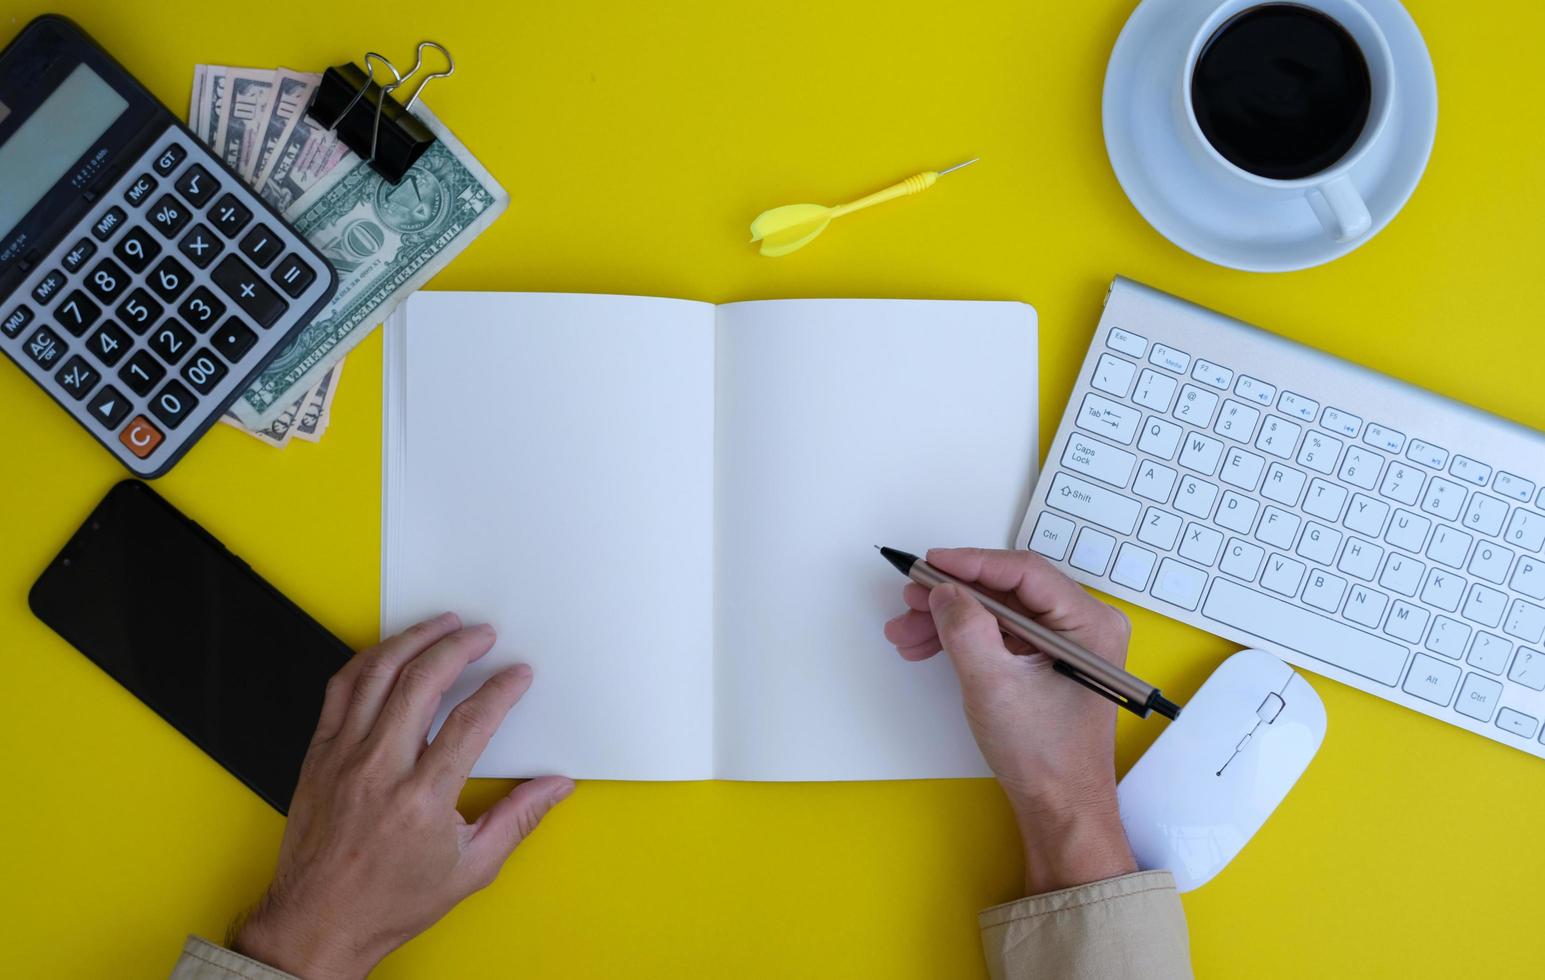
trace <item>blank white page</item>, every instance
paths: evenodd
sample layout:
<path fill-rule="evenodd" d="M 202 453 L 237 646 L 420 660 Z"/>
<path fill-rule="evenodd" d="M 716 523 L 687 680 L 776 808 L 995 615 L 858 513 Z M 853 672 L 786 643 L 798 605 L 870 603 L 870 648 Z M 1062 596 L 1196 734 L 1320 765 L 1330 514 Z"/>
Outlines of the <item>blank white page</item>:
<path fill-rule="evenodd" d="M 920 664 L 903 662 L 881 634 L 884 621 L 902 611 L 902 578 L 873 548 L 879 544 L 919 552 L 931 546 L 1008 546 L 1033 482 L 1036 463 L 1036 320 L 1033 308 L 1015 303 L 835 300 L 743 303 L 720 307 L 718 332 L 717 539 L 717 774 L 724 778 L 763 780 L 840 780 L 982 776 L 989 773 L 965 724 L 954 672 L 943 655 Z"/>
<path fill-rule="evenodd" d="M 419 292 L 388 323 L 385 402 L 382 631 L 389 634 L 440 610 L 457 610 L 466 622 L 489 621 L 499 632 L 499 643 L 449 694 L 438 720 L 496 669 L 525 660 L 534 667 L 534 685 L 497 733 L 473 775 L 517 777 L 556 772 L 578 778 L 701 779 L 712 777 L 713 720 L 712 583 L 714 311 L 710 305 L 665 299 L 573 295 Z"/>

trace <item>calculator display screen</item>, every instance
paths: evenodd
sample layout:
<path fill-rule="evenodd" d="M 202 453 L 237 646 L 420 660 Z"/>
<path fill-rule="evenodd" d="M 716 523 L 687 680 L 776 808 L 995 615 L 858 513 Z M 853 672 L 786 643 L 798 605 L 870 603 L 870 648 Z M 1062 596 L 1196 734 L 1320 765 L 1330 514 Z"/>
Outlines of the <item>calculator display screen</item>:
<path fill-rule="evenodd" d="M 60 179 L 72 170 L 83 155 L 89 151 L 128 107 L 128 101 L 84 63 L 77 66 L 0 147 L 0 187 L 6 192 L 0 196 L 0 241 L 5 237 Z"/>

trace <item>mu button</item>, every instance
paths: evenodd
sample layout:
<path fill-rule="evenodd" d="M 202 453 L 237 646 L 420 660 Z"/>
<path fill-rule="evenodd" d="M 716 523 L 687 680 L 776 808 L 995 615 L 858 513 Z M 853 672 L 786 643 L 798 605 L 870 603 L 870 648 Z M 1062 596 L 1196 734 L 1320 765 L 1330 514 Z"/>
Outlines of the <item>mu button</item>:
<path fill-rule="evenodd" d="M 119 435 L 120 441 L 136 456 L 143 459 L 149 456 L 164 438 L 162 432 L 158 429 L 144 416 L 140 415 L 128 424 Z"/>

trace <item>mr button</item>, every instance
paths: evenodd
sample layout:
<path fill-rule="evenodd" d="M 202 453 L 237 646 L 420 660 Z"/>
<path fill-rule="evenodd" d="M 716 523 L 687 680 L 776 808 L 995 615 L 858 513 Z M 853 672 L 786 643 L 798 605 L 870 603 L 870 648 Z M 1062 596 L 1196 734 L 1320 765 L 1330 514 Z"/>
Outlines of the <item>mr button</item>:
<path fill-rule="evenodd" d="M 142 459 L 148 457 L 162 441 L 164 436 L 145 416 L 139 415 L 122 430 L 119 436 L 120 441 L 136 456 Z"/>

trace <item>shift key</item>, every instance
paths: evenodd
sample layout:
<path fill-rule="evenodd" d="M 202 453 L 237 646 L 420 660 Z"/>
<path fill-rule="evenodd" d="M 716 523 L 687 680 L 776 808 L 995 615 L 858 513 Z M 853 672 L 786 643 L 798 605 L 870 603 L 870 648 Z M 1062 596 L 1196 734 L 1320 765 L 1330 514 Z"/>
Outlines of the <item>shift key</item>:
<path fill-rule="evenodd" d="M 271 326 L 285 311 L 287 304 L 275 291 L 266 284 L 260 274 L 235 255 L 227 255 L 212 271 L 211 276 L 217 285 L 252 319 L 264 328 Z"/>
<path fill-rule="evenodd" d="M 1047 505 L 1055 509 L 1081 518 L 1124 535 L 1131 534 L 1136 524 L 1141 507 L 1138 501 L 1072 477 L 1063 472 L 1057 472 L 1047 495 Z"/>

